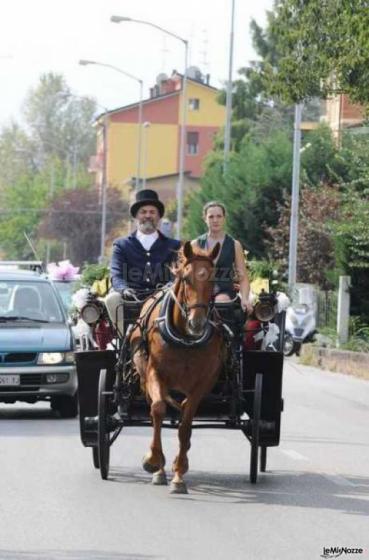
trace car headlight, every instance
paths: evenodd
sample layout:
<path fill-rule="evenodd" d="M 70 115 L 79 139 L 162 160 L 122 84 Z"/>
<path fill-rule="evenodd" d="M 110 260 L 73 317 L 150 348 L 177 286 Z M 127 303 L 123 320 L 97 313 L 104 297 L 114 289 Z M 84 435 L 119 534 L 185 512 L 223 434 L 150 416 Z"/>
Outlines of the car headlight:
<path fill-rule="evenodd" d="M 275 307 L 272 303 L 260 301 L 255 305 L 254 309 L 254 313 L 257 319 L 262 322 L 268 322 L 272 320 L 274 318 L 275 314 Z"/>
<path fill-rule="evenodd" d="M 54 365 L 59 364 L 63 362 L 65 357 L 65 354 L 60 352 L 48 352 L 46 353 L 40 353 L 38 359 L 38 364 L 50 365 Z"/>
<path fill-rule="evenodd" d="M 94 324 L 99 320 L 102 314 L 102 310 L 101 306 L 97 305 L 94 303 L 87 303 L 81 310 L 80 315 L 81 313 L 81 317 L 88 325 Z"/>

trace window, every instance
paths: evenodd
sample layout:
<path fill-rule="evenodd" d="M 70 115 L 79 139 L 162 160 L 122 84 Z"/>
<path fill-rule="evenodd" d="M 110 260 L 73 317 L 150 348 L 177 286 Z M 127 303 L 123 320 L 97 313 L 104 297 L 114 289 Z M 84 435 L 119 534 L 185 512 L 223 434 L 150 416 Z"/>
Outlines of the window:
<path fill-rule="evenodd" d="M 197 98 L 189 98 L 188 102 L 188 106 L 190 110 L 194 110 L 198 111 L 200 107 L 200 100 Z"/>
<path fill-rule="evenodd" d="M 0 314 L 6 317 L 13 316 L 24 316 L 34 321 L 41 320 L 52 323 L 59 322 L 64 322 L 65 320 L 61 312 L 60 304 L 50 283 L 46 281 L 39 281 L 35 282 L 29 281 L 22 282 L 9 280 L 0 284 L 3 294 L 7 289 L 7 301 L 1 302 Z"/>
<path fill-rule="evenodd" d="M 188 132 L 187 135 L 187 151 L 188 155 L 194 155 L 198 154 L 198 150 L 199 134 L 198 132 Z"/>

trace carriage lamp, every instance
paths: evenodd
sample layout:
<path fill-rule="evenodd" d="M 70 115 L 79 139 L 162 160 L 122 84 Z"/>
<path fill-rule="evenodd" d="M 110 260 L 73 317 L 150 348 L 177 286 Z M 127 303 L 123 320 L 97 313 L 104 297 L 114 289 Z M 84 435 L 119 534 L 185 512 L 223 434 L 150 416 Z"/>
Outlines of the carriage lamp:
<path fill-rule="evenodd" d="M 95 303 L 87 303 L 81 310 L 81 317 L 86 323 L 90 325 L 94 324 L 99 320 L 102 315 L 103 311 L 102 307 L 99 304 Z"/>
<path fill-rule="evenodd" d="M 276 313 L 276 299 L 274 295 L 266 292 L 263 289 L 259 296 L 259 300 L 256 304 L 254 308 L 254 313 L 257 319 L 262 322 L 267 322 L 271 321 L 274 317 Z"/>
<path fill-rule="evenodd" d="M 263 302 L 259 301 L 255 306 L 254 309 L 254 313 L 257 319 L 262 322 L 268 322 L 272 320 L 274 318 L 275 314 L 275 309 L 274 305 L 268 302 Z"/>

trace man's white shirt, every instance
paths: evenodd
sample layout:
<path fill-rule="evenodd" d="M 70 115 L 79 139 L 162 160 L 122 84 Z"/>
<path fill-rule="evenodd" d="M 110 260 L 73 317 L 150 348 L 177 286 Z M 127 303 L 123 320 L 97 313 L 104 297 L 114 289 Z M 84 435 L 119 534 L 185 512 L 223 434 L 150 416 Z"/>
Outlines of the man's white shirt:
<path fill-rule="evenodd" d="M 145 234 L 137 230 L 137 232 L 136 236 L 138 240 L 142 245 L 146 251 L 149 251 L 151 247 L 158 238 L 159 236 L 158 232 L 156 231 L 150 234 Z"/>

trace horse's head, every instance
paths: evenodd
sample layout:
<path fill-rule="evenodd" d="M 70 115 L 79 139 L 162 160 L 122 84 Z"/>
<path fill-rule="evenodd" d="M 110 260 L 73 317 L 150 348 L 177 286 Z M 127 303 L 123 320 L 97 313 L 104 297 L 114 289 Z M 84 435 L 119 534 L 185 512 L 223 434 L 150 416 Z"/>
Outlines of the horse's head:
<path fill-rule="evenodd" d="M 220 250 L 220 245 L 218 242 L 210 253 L 199 249 L 194 250 L 190 242 L 186 242 L 183 247 L 182 254 L 182 260 L 176 272 L 178 280 L 182 285 L 181 298 L 180 303 L 185 312 L 186 330 L 191 336 L 200 337 L 203 333 L 206 326 L 213 294 L 213 275 L 214 261 L 218 255 Z"/>

